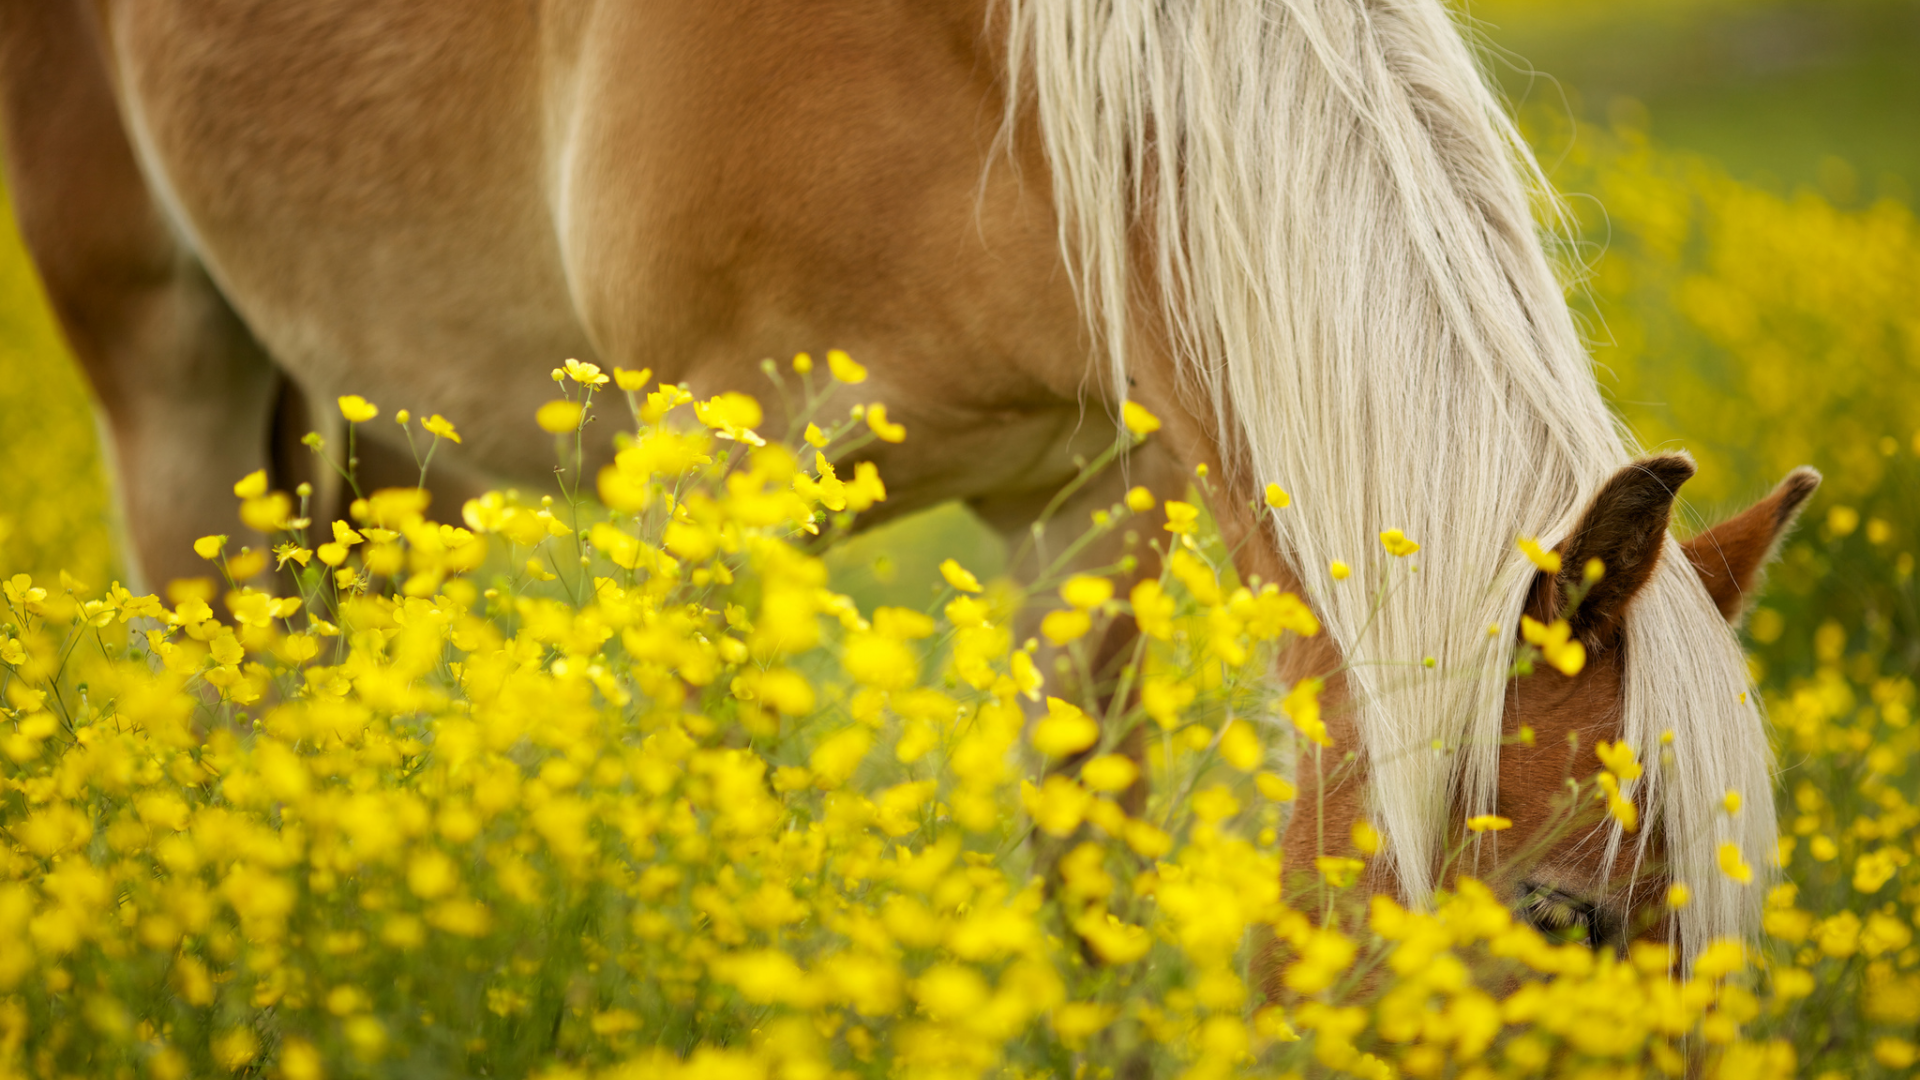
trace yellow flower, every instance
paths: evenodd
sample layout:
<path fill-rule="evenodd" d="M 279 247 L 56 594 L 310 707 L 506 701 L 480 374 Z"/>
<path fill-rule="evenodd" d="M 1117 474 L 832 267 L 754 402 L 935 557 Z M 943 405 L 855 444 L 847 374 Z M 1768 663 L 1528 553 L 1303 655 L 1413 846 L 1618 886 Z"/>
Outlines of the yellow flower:
<path fill-rule="evenodd" d="M 584 410 L 580 404 L 567 400 L 552 400 L 541 405 L 536 412 L 536 423 L 544 430 L 553 434 L 562 434 L 576 430 L 580 424 Z"/>
<path fill-rule="evenodd" d="M 239 514 L 241 521 L 250 528 L 263 533 L 270 533 L 287 528 L 294 507 L 290 498 L 282 492 L 274 492 L 261 497 L 245 499 L 241 506 Z"/>
<path fill-rule="evenodd" d="M 1691 901 L 1691 891 L 1688 886 L 1680 882 L 1673 882 L 1666 893 L 1665 902 L 1669 909 L 1678 910 Z"/>
<path fill-rule="evenodd" d="M 1164 527 L 1165 531 L 1179 535 L 1190 535 L 1196 530 L 1199 512 L 1197 507 L 1182 501 L 1168 500 L 1162 506 L 1167 519 Z"/>
<path fill-rule="evenodd" d="M 1308 932 L 1304 940 L 1298 943 L 1299 959 L 1288 967 L 1283 975 L 1284 985 L 1300 994 L 1311 995 L 1326 989 L 1350 966 L 1358 947 L 1335 928 L 1318 928 Z M 1331 862 L 1325 867 L 1318 866 L 1322 858 L 1316 860 L 1316 867 L 1336 887 L 1345 887 L 1334 880 L 1335 876 L 1345 877 L 1349 873 L 1356 877 L 1365 864 L 1349 859 Z M 1350 1035 L 1366 1025 L 1365 1013 L 1354 1007 L 1346 1015 L 1360 1014 L 1354 1018 L 1358 1022 L 1342 1029 Z"/>
<path fill-rule="evenodd" d="M 1314 859 L 1315 868 L 1332 888 L 1343 889 L 1352 886 L 1366 865 L 1362 860 L 1349 857 L 1319 856 Z"/>
<path fill-rule="evenodd" d="M 1141 708 L 1164 729 L 1170 731 L 1180 726 L 1183 711 L 1193 702 L 1197 693 L 1196 689 L 1190 682 L 1176 681 L 1157 676 L 1146 679 L 1141 691 Z"/>
<path fill-rule="evenodd" d="M 1562 556 L 1556 551 L 1544 549 L 1534 537 L 1521 537 L 1518 541 L 1518 547 L 1528 560 L 1542 572 L 1550 574 L 1558 574 L 1562 568 Z"/>
<path fill-rule="evenodd" d="M 643 390 L 652 378 L 652 369 L 645 368 L 635 371 L 615 367 L 613 373 L 614 382 L 618 389 L 627 392 L 637 392 Z"/>
<path fill-rule="evenodd" d="M 1371 857 L 1377 854 L 1382 844 L 1382 838 L 1379 832 L 1371 823 L 1364 820 L 1356 820 L 1350 830 L 1350 837 L 1356 849 L 1365 857 Z"/>
<path fill-rule="evenodd" d="M 1600 790 L 1599 797 L 1605 801 L 1608 814 L 1618 822 L 1624 830 L 1631 832 L 1636 830 L 1638 809 L 1636 804 L 1622 793 L 1619 785 L 1621 781 L 1611 772 L 1601 772 L 1595 780 Z"/>
<path fill-rule="evenodd" d="M 1145 956 L 1151 947 L 1152 939 L 1145 928 L 1125 923 L 1112 914 L 1106 914 L 1102 917 L 1088 918 L 1074 926 L 1080 935 L 1107 964 L 1120 965 L 1134 962 Z"/>
<path fill-rule="evenodd" d="M 1735 881 L 1744 884 L 1751 883 L 1753 876 L 1752 868 L 1745 862 L 1739 844 L 1729 841 L 1721 844 L 1718 850 L 1718 863 L 1722 872 Z"/>
<path fill-rule="evenodd" d="M 1055 1009 L 1050 1016 L 1050 1021 L 1056 1033 L 1066 1045 L 1077 1052 L 1090 1037 L 1106 1029 L 1118 1016 L 1118 1010 L 1115 1006 L 1080 1002 L 1069 1002 Z"/>
<path fill-rule="evenodd" d="M 1347 579 L 1351 573 L 1351 569 L 1347 563 L 1339 560 L 1333 560 L 1329 566 L 1330 576 L 1337 581 Z"/>
<path fill-rule="evenodd" d="M 1155 505 L 1155 499 L 1149 490 L 1141 486 L 1134 486 L 1125 495 L 1125 505 L 1132 511 L 1136 513 L 1143 513 L 1152 509 Z"/>
<path fill-rule="evenodd" d="M 809 422 L 805 428 L 803 438 L 806 443 L 818 449 L 823 449 L 830 441 L 820 428 L 815 423 Z"/>
<path fill-rule="evenodd" d="M 1740 812 L 1742 805 L 1742 797 L 1739 791 L 1732 789 L 1728 789 L 1723 797 L 1722 804 L 1728 815 L 1736 815 Z"/>
<path fill-rule="evenodd" d="M 1122 404 L 1122 418 L 1124 426 L 1137 437 L 1144 437 L 1161 428 L 1161 421 L 1143 406 L 1132 400 L 1128 400 Z"/>
<path fill-rule="evenodd" d="M 1041 621 L 1041 634 L 1056 646 L 1063 646 L 1085 635 L 1091 628 L 1091 618 L 1087 612 L 1078 609 L 1050 611 Z"/>
<path fill-rule="evenodd" d="M 813 368 L 813 362 L 809 353 L 801 352 L 796 354 L 792 362 L 792 366 L 795 372 L 802 375 L 810 373 Z"/>
<path fill-rule="evenodd" d="M 1289 507 L 1291 500 L 1290 495 L 1276 483 L 1268 483 L 1265 489 L 1265 502 L 1270 508 L 1279 509 Z"/>
<path fill-rule="evenodd" d="M 1583 643 L 1571 637 L 1571 628 L 1566 619 L 1557 619 L 1549 626 L 1527 616 L 1522 616 L 1522 639 L 1538 648 L 1547 663 L 1569 677 L 1577 674 L 1585 667 L 1586 653 Z"/>
<path fill-rule="evenodd" d="M 1612 742 L 1602 740 L 1596 743 L 1596 755 L 1606 769 L 1621 781 L 1630 781 L 1640 778 L 1643 773 L 1642 765 L 1638 761 L 1634 748 L 1623 740 Z"/>
<path fill-rule="evenodd" d="M 903 425 L 888 421 L 886 406 L 880 403 L 873 403 L 866 408 L 866 419 L 869 426 L 876 436 L 883 441 L 891 443 L 900 443 L 904 441 L 907 433 Z"/>
<path fill-rule="evenodd" d="M 1483 814 L 1469 817 L 1466 824 L 1469 830 L 1473 832 L 1494 832 L 1506 830 L 1512 826 L 1512 821 L 1507 818 L 1492 814 Z"/>
<path fill-rule="evenodd" d="M 410 422 L 411 418 L 411 414 L 409 410 L 402 408 L 395 414 L 394 421 L 399 426 L 406 427 Z"/>
<path fill-rule="evenodd" d="M 268 487 L 268 478 L 265 469 L 259 469 L 247 475 L 233 485 L 233 494 L 242 499 L 258 498 L 266 494 Z"/>
<path fill-rule="evenodd" d="M 278 1054 L 279 1071 L 286 1080 L 323 1080 L 324 1068 L 320 1053 L 311 1043 L 303 1039 L 287 1038 L 280 1043 Z"/>
<path fill-rule="evenodd" d="M 1031 739 L 1034 747 L 1050 757 L 1066 757 L 1092 747 L 1099 739 L 1098 724 L 1077 707 L 1056 697 L 1047 697 L 1048 715 L 1035 724 Z"/>
<path fill-rule="evenodd" d="M 952 558 L 947 558 L 940 563 L 939 570 L 948 585 L 960 592 L 971 593 L 978 593 L 982 591 L 982 586 L 976 577 Z"/>
<path fill-rule="evenodd" d="M 462 442 L 461 437 L 455 429 L 452 423 L 439 414 L 435 413 L 422 422 L 423 429 L 429 433 L 457 444 Z"/>
<path fill-rule="evenodd" d="M 210 561 L 218 558 L 229 537 L 223 535 L 210 535 L 197 538 L 192 545 L 196 554 L 203 559 Z"/>
<path fill-rule="evenodd" d="M 1112 582 L 1106 578 L 1084 575 L 1078 575 L 1068 580 L 1059 590 L 1060 597 L 1073 608 L 1087 610 L 1101 606 L 1113 597 L 1114 590 Z"/>
<path fill-rule="evenodd" d="M 1858 527 L 1861 517 L 1859 511 L 1852 507 L 1843 505 L 1837 505 L 1830 508 L 1826 525 L 1835 537 L 1844 537 L 1849 535 Z"/>
<path fill-rule="evenodd" d="M 715 430 L 719 438 L 740 441 L 756 446 L 764 445 L 764 441 L 752 431 L 763 420 L 763 411 L 757 400 L 746 394 L 729 391 L 716 396 L 708 401 L 695 403 L 696 418 L 706 426 Z"/>
<path fill-rule="evenodd" d="M 834 379 L 847 384 L 858 384 L 864 382 L 868 377 L 867 369 L 853 360 L 846 352 L 838 349 L 830 349 L 827 354 L 829 369 Z M 796 359 L 796 369 L 805 372 L 799 365 L 799 359 Z"/>
<path fill-rule="evenodd" d="M 1119 754 L 1105 754 L 1091 759 L 1082 767 L 1080 775 L 1082 783 L 1092 790 L 1104 792 L 1118 792 L 1131 786 L 1139 775 L 1138 767 L 1131 759 Z"/>
<path fill-rule="evenodd" d="M 849 636 L 842 658 L 844 670 L 860 684 L 887 690 L 905 690 L 918 678 L 918 659 L 910 647 L 897 639 L 870 633 L 857 633 Z"/>
<path fill-rule="evenodd" d="M 216 1062 L 231 1071 L 238 1072 L 250 1065 L 259 1054 L 260 1046 L 257 1038 L 250 1028 L 236 1027 L 214 1036 L 210 1041 L 210 1049 Z"/>
<path fill-rule="evenodd" d="M 605 385 L 609 379 L 596 364 L 583 362 L 570 358 L 563 363 L 563 370 L 567 376 L 583 386 L 596 387 Z"/>
<path fill-rule="evenodd" d="M 351 423 L 362 423 L 370 421 L 377 417 L 380 409 L 359 395 L 345 395 L 337 398 L 337 405 L 343 417 Z"/>
<path fill-rule="evenodd" d="M 1318 696 L 1324 686 L 1324 681 L 1316 677 L 1308 677 L 1296 682 L 1282 701 L 1283 710 L 1298 730 L 1310 740 L 1324 747 L 1331 747 L 1333 742 L 1321 717 L 1321 709 Z"/>
<path fill-rule="evenodd" d="M 1854 888 L 1863 893 L 1871 894 L 1876 892 L 1897 874 L 1900 865 L 1906 861 L 1905 853 L 1887 847 L 1877 851 L 1859 856 L 1856 860 L 1852 883 Z"/>
<path fill-rule="evenodd" d="M 1389 554 L 1395 557 L 1405 557 L 1417 552 L 1420 548 L 1419 544 L 1407 538 L 1400 529 L 1389 529 L 1380 533 L 1380 539 L 1383 546 Z"/>
<path fill-rule="evenodd" d="M 1025 781 L 1021 786 L 1022 804 L 1041 831 L 1056 837 L 1070 836 L 1080 825 L 1094 799 L 1092 793 L 1065 776 L 1057 774 L 1048 777 L 1037 787 Z"/>
<path fill-rule="evenodd" d="M 1256 786 L 1263 796 L 1274 802 L 1290 802 L 1297 796 L 1297 788 L 1293 783 L 1274 773 L 1262 772 L 1256 778 Z"/>
<path fill-rule="evenodd" d="M 1920 1047 L 1907 1040 L 1895 1037 L 1884 1037 L 1876 1040 L 1873 1047 L 1873 1055 L 1876 1061 L 1889 1069 L 1902 1070 L 1909 1068 L 1920 1058 Z"/>
<path fill-rule="evenodd" d="M 1252 725 L 1244 720 L 1233 720 L 1221 731 L 1218 746 L 1218 751 L 1222 759 L 1238 771 L 1250 773 L 1259 768 L 1265 757 L 1265 750 Z"/>
<path fill-rule="evenodd" d="M 1709 943 L 1695 960 L 1693 973 L 1697 979 L 1718 979 L 1743 970 L 1748 966 L 1748 952 L 1744 943 L 1730 938 L 1718 938 Z"/>

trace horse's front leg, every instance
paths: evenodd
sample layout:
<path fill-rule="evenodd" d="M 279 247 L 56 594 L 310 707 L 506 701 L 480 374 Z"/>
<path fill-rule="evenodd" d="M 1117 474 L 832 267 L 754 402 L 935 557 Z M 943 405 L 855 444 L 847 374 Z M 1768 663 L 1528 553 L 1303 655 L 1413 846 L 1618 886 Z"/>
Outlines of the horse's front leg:
<path fill-rule="evenodd" d="M 271 432 L 284 379 L 168 221 L 137 165 L 112 89 L 89 4 L 51 2 L 0 6 L 0 114 L 4 114 L 7 173 L 22 232 L 63 329 L 90 380 L 109 436 L 133 579 L 148 587 L 207 572 L 191 544 L 200 535 L 223 532 L 259 548 L 266 539 L 239 526 L 232 486 L 240 477 L 269 464 Z"/>

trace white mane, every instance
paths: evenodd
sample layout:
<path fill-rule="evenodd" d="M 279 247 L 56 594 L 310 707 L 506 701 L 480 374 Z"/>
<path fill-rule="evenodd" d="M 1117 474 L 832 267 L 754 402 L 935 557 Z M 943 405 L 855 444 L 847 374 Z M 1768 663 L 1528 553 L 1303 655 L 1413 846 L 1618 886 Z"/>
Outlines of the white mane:
<path fill-rule="evenodd" d="M 1564 537 L 1604 481 L 1630 457 L 1627 441 L 1603 400 L 1530 211 L 1559 206 L 1440 0 L 1011 0 L 1011 110 L 1034 109 L 1049 159 L 1068 257 L 1111 364 L 1109 386 L 1125 388 L 1134 299 L 1158 297 L 1184 374 L 1238 439 L 1236 467 L 1257 482 L 1278 481 L 1295 499 L 1272 519 L 1276 537 L 1346 658 L 1373 780 L 1372 811 L 1407 897 L 1426 898 L 1451 802 L 1474 814 L 1493 809 L 1505 673 L 1533 569 L 1514 548 L 1517 536 Z M 1718 844 L 1736 839 L 1753 866 L 1771 864 L 1774 833 L 1769 752 L 1740 648 L 1673 540 L 1627 623 L 1624 736 L 1646 759 L 1649 817 L 1663 813 L 1672 874 L 1694 893 L 1678 922 L 1689 955 L 1713 937 L 1751 932 L 1758 890 L 1731 881 L 1716 866 Z M 1370 620 L 1386 556 L 1377 536 L 1394 527 L 1421 543 L 1419 569 Z M 1747 809 L 1734 819 L 1716 809 L 1725 789 L 1743 791 Z M 1660 734 L 1673 730 L 1673 766 L 1659 767 Z M 1351 581 L 1330 580 L 1332 559 L 1354 565 Z"/>

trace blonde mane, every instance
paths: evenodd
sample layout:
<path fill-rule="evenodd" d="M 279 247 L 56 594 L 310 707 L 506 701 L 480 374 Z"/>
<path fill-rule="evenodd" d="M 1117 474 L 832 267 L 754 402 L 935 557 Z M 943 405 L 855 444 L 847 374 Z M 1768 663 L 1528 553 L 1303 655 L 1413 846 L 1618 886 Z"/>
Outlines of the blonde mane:
<path fill-rule="evenodd" d="M 1125 388 L 1137 300 L 1158 301 L 1181 371 L 1237 442 L 1233 467 L 1255 482 L 1277 481 L 1294 494 L 1293 507 L 1272 516 L 1274 535 L 1346 658 L 1373 783 L 1372 810 L 1407 898 L 1427 899 L 1451 805 L 1471 815 L 1493 809 L 1505 674 L 1533 569 L 1514 548 L 1519 535 L 1560 540 L 1631 448 L 1601 395 L 1544 245 L 1564 232 L 1536 228 L 1535 209 L 1564 226 L 1547 184 L 1440 0 L 1010 0 L 1010 116 L 1032 109 L 1048 156 L 1066 251 L 1117 388 Z M 1648 762 L 1641 797 L 1663 819 L 1671 874 L 1694 893 L 1677 921 L 1689 955 L 1714 937 L 1751 933 L 1758 894 L 1717 869 L 1718 845 L 1732 839 L 1754 866 L 1772 863 L 1771 758 L 1740 646 L 1672 539 L 1627 622 L 1623 734 Z M 1375 616 L 1375 588 L 1389 561 L 1377 535 L 1397 527 L 1424 545 L 1413 573 Z M 1737 818 L 1717 811 L 1727 788 L 1747 795 Z M 1354 579 L 1336 584 L 1326 569 L 1337 558 L 1354 566 Z M 1672 730 L 1672 765 L 1659 764 L 1661 733 Z M 1614 833 L 1612 851 L 1645 843 Z"/>

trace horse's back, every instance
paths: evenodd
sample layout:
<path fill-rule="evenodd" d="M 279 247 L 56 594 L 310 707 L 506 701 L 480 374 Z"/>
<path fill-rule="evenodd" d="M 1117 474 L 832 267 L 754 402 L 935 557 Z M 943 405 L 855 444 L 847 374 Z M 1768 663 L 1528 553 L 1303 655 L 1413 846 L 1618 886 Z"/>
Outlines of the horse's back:
<path fill-rule="evenodd" d="M 523 416 L 557 359 L 576 354 L 692 381 L 697 391 L 758 385 L 761 357 L 838 344 L 875 361 L 876 377 L 912 425 L 975 437 L 981 412 L 1056 405 L 1077 391 L 1086 348 L 1064 274 L 1045 180 L 987 168 L 998 123 L 997 59 L 982 53 L 986 22 L 981 4 L 437 3 L 385 0 L 288 5 L 247 0 L 143 0 L 111 8 L 112 48 L 129 129 L 175 223 L 279 362 L 318 393 L 363 392 L 488 423 L 472 460 L 496 474 L 544 472 L 548 447 Z"/>

